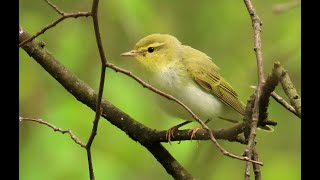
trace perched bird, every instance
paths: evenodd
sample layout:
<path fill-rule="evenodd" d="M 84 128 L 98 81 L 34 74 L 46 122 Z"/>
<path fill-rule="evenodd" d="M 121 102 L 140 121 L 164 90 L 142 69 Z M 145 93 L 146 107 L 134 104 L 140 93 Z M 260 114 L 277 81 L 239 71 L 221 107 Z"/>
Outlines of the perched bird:
<path fill-rule="evenodd" d="M 135 44 L 134 49 L 120 55 L 131 57 L 142 65 L 143 73 L 142 79 L 158 89 L 173 96 L 182 102 L 187 106 L 202 120 L 209 120 L 221 119 L 236 122 L 242 119 L 245 112 L 245 105 L 238 99 L 238 95 L 232 87 L 219 73 L 219 69 L 206 54 L 187 45 L 182 45 L 180 41 L 173 36 L 166 34 L 152 34 L 143 38 Z M 162 109 L 170 115 L 187 121 L 168 130 L 168 139 L 170 142 L 170 135 L 181 126 L 194 120 L 190 114 L 178 104 L 165 98 L 159 96 L 158 103 Z"/>

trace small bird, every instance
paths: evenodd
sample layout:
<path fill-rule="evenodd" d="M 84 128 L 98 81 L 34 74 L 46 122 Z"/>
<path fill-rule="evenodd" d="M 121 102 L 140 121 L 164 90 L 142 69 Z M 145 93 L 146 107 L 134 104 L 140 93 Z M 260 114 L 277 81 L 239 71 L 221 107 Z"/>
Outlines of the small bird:
<path fill-rule="evenodd" d="M 245 112 L 245 105 L 238 99 L 238 95 L 232 87 L 219 73 L 219 67 L 212 62 L 211 58 L 204 53 L 189 46 L 181 44 L 179 40 L 173 36 L 166 34 L 152 34 L 143 38 L 137 42 L 133 50 L 120 55 L 123 56 L 132 57 L 142 65 L 143 73 L 142 79 L 158 89 L 175 97 L 191 109 L 200 119 L 209 121 L 217 119 L 222 119 L 232 122 L 236 122 L 242 118 Z M 184 125 L 194 120 L 192 116 L 184 109 L 176 103 L 159 96 L 157 101 L 161 108 L 170 115 L 187 121 L 171 128 L 167 132 L 167 137 L 169 141 L 175 130 Z"/>

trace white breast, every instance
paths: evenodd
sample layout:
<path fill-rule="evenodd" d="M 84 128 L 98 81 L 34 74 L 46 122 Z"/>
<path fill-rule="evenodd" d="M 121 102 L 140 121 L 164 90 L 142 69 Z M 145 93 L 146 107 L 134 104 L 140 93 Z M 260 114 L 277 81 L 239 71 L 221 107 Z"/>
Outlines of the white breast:
<path fill-rule="evenodd" d="M 212 95 L 204 90 L 189 77 L 181 78 L 178 74 L 179 72 L 173 68 L 168 67 L 165 68 L 159 73 L 152 78 L 152 84 L 157 88 L 177 98 L 192 110 L 198 117 L 204 121 L 208 119 L 212 120 L 216 117 L 221 115 L 221 110 L 225 105 L 217 99 Z M 157 96 L 157 100 L 162 109 L 164 109 L 169 115 L 180 118 L 186 120 L 194 120 L 188 112 L 175 102 L 159 96 Z"/>

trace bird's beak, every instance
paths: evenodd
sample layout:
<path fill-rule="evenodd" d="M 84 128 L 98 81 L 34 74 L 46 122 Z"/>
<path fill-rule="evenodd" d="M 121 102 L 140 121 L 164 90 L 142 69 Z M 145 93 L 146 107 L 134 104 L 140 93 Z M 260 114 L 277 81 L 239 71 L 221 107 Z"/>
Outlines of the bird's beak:
<path fill-rule="evenodd" d="M 136 51 L 132 50 L 133 51 L 126 52 L 121 54 L 121 56 L 125 56 L 132 57 L 137 55 L 138 53 Z"/>

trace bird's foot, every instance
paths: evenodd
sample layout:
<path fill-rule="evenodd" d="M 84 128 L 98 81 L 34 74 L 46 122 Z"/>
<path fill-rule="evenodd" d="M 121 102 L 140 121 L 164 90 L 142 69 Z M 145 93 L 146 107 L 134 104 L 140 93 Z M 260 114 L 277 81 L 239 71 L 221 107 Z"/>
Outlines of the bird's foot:
<path fill-rule="evenodd" d="M 198 130 L 199 132 L 199 130 L 204 128 L 201 127 L 197 127 L 193 129 L 190 129 L 188 132 L 189 135 L 191 131 L 191 140 L 194 138 Z M 203 124 L 206 124 L 211 121 L 209 120 L 208 120 Z"/>
<path fill-rule="evenodd" d="M 197 132 L 198 131 L 203 128 L 201 127 L 197 127 L 193 129 L 190 129 L 188 132 L 189 135 L 191 131 L 191 141 L 195 136 L 195 135 Z"/>
<path fill-rule="evenodd" d="M 166 138 L 170 145 L 171 145 L 171 136 L 172 138 L 174 137 L 174 133 L 178 130 L 178 128 L 182 127 L 182 126 L 187 124 L 191 122 L 192 121 L 187 121 L 185 122 L 184 122 L 178 125 L 174 126 L 171 128 L 167 130 L 166 134 Z"/>

